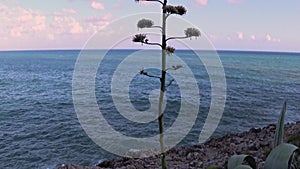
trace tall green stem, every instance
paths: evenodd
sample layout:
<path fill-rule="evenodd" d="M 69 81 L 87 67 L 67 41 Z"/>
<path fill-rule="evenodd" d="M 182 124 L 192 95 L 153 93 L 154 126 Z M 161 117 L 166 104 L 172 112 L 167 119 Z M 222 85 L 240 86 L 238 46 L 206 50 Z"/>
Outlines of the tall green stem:
<path fill-rule="evenodd" d="M 164 0 L 163 6 L 162 25 L 162 67 L 161 65 L 162 72 L 161 81 L 161 85 L 158 109 L 159 110 L 158 115 L 159 128 L 160 138 L 160 146 L 162 154 L 162 169 L 166 169 L 166 155 L 164 139 L 164 132 L 163 125 L 164 127 L 163 112 L 163 104 L 164 94 L 166 86 L 165 87 L 166 75 L 166 33 L 166 21 L 167 17 L 165 7 L 167 3 L 167 0 Z"/>

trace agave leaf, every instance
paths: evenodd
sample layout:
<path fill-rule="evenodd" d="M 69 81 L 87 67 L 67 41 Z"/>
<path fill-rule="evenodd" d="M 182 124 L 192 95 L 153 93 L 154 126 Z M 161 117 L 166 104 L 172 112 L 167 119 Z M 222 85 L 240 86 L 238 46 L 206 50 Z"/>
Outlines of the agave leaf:
<path fill-rule="evenodd" d="M 243 154 L 241 155 L 233 155 L 228 161 L 227 168 L 230 169 L 234 169 L 239 166 L 245 161 L 251 166 L 248 167 L 255 169 L 256 169 L 256 164 L 255 159 L 251 156 Z"/>
<path fill-rule="evenodd" d="M 253 169 L 253 168 L 247 165 L 240 165 L 234 168 L 235 169 Z"/>
<path fill-rule="evenodd" d="M 273 149 L 267 158 L 265 164 L 264 169 L 289 169 L 291 165 L 290 163 L 292 162 L 291 158 L 292 158 L 295 151 L 298 150 L 298 147 L 294 146 L 295 145 L 283 143 Z"/>
<path fill-rule="evenodd" d="M 286 104 L 287 106 L 286 100 L 283 105 L 283 106 L 280 116 L 278 120 L 278 122 L 276 126 L 275 136 L 274 141 L 274 145 L 273 149 L 274 148 L 283 143 L 284 129 L 284 121 L 286 110 Z"/>

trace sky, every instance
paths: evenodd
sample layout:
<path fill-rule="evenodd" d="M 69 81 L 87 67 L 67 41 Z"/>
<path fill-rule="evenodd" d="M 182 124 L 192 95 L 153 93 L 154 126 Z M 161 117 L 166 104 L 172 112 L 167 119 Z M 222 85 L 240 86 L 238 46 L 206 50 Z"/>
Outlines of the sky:
<path fill-rule="evenodd" d="M 137 3 L 133 0 L 53 0 L 49 1 L 33 0 L 0 0 L 0 50 L 34 50 L 57 49 L 82 49 L 90 38 L 97 32 L 102 31 L 103 35 L 115 36 L 113 40 L 117 40 L 121 33 L 124 35 L 132 36 L 132 32 L 120 29 L 129 25 L 133 25 L 132 29 L 137 32 L 136 23 L 126 22 L 119 22 L 119 27 L 114 27 L 109 30 L 105 28 L 121 20 L 126 20 L 126 16 L 130 16 L 147 12 L 160 12 L 161 8 L 159 4 L 154 2 L 147 2 Z M 182 18 L 201 30 L 202 35 L 211 41 L 214 47 L 219 50 L 241 50 L 274 51 L 300 52 L 300 1 L 298 0 L 187 0 L 168 0 L 169 4 L 174 5 L 182 5 L 186 7 L 188 11 Z M 105 47 L 106 41 L 105 39 L 98 43 Z M 127 48 L 133 48 L 131 42 L 127 42 Z"/>

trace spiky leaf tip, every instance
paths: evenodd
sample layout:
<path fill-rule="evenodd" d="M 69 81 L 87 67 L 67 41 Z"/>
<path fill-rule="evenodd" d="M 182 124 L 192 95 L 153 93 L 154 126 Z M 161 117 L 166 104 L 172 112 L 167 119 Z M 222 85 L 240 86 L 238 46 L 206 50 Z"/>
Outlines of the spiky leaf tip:
<path fill-rule="evenodd" d="M 167 45 L 166 50 L 167 54 L 170 55 L 174 53 L 175 52 L 175 48 L 168 46 Z"/>
<path fill-rule="evenodd" d="M 185 30 L 185 33 L 186 37 L 197 37 L 201 36 L 201 34 L 199 30 L 195 28 L 189 28 Z"/>
<path fill-rule="evenodd" d="M 286 112 L 287 102 L 285 101 L 282 108 L 280 116 L 277 123 L 275 132 L 274 145 L 273 147 L 276 148 L 274 147 L 278 146 L 283 143 L 284 131 L 284 121 Z"/>
<path fill-rule="evenodd" d="M 139 42 L 144 43 L 146 39 L 146 35 L 144 34 L 138 34 L 134 36 L 132 40 L 134 42 Z"/>
<path fill-rule="evenodd" d="M 143 28 L 151 28 L 153 25 L 154 24 L 153 21 L 152 21 L 148 19 L 143 19 L 139 21 L 137 25 L 137 27 L 142 29 Z"/>

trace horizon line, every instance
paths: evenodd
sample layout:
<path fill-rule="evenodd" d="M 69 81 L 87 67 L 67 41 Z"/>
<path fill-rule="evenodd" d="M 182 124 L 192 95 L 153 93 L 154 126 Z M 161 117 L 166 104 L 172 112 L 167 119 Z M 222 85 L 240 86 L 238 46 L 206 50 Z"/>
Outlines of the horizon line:
<path fill-rule="evenodd" d="M 1 50 L 0 48 L 0 52 L 24 52 L 43 51 L 73 51 L 92 50 L 161 50 L 159 49 L 146 49 L 130 48 L 126 48 L 108 49 L 87 49 L 73 48 L 69 48 L 63 49 L 65 48 L 62 48 L 58 49 L 15 49 Z M 240 49 L 219 49 L 213 50 L 201 49 L 193 50 L 194 51 L 207 51 L 226 52 L 250 52 L 257 53 L 255 52 L 272 53 L 289 53 L 300 54 L 300 51 L 285 51 L 267 50 L 256 50 L 248 49 L 244 50 Z M 178 51 L 193 51 L 190 49 L 175 49 Z"/>

